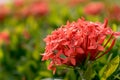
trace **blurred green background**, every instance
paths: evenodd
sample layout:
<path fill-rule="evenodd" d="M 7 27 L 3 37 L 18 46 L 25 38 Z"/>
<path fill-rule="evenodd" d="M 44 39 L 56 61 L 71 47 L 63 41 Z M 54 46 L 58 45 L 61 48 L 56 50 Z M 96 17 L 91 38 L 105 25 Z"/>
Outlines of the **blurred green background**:
<path fill-rule="evenodd" d="M 42 56 L 40 55 L 44 52 L 45 44 L 43 40 L 44 38 L 54 30 L 59 27 L 63 25 L 68 21 L 72 22 L 73 21 L 77 21 L 77 19 L 83 17 L 87 20 L 89 20 L 95 22 L 104 22 L 104 18 L 108 18 L 109 22 L 109 26 L 115 31 L 120 31 L 120 0 L 12 0 L 6 3 L 1 3 L 0 4 L 0 80 L 41 80 L 47 78 L 56 78 L 66 80 L 76 80 L 77 76 L 75 71 L 71 69 L 67 68 L 68 69 L 62 68 L 58 68 L 56 74 L 52 75 L 52 71 L 47 70 L 47 66 L 49 65 L 49 61 L 41 61 Z M 95 66 L 96 72 L 94 72 L 94 75 L 93 80 L 99 80 L 99 76 L 96 74 L 98 74 L 100 69 L 110 60 L 115 57 L 115 56 L 120 55 L 120 40 L 119 38 L 114 47 L 108 54 L 101 58 L 97 61 Z M 118 68 L 111 76 L 109 76 L 108 80 L 120 80 L 120 64 Z M 100 7 L 99 5 L 95 5 L 92 9 L 93 10 L 85 9 L 91 7 L 89 4 L 94 3 L 96 2 L 100 3 Z M 0 2 L 4 1 L 0 0 Z"/>

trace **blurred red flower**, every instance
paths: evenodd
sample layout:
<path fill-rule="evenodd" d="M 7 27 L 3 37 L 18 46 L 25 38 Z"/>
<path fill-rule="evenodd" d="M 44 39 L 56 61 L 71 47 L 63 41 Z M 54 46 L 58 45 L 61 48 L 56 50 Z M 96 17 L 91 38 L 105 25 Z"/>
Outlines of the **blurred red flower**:
<path fill-rule="evenodd" d="M 9 42 L 9 34 L 6 32 L 0 32 L 0 43 L 4 42 L 8 44 Z"/>
<path fill-rule="evenodd" d="M 24 30 L 23 33 L 24 38 L 28 40 L 29 38 L 30 40 L 30 35 L 28 31 L 26 30 Z"/>
<path fill-rule="evenodd" d="M 30 15 L 30 11 L 29 6 L 25 6 L 27 7 L 24 7 L 17 12 L 18 15 L 24 17 L 28 17 Z"/>
<path fill-rule="evenodd" d="M 2 20 L 7 16 L 10 14 L 10 10 L 7 6 L 3 5 L 0 5 L 0 20 Z"/>
<path fill-rule="evenodd" d="M 114 5 L 109 13 L 110 17 L 110 19 L 111 19 L 115 20 L 120 21 L 120 6 L 116 5 Z"/>
<path fill-rule="evenodd" d="M 53 70 L 54 73 L 56 69 L 55 66 L 59 65 L 63 65 L 63 64 L 72 66 L 76 66 L 82 63 L 88 56 L 89 53 L 90 55 L 90 60 L 94 60 L 102 56 L 108 52 L 113 46 L 115 42 L 117 36 L 120 36 L 120 33 L 111 31 L 111 28 L 107 27 L 107 19 L 104 23 L 104 24 L 99 23 L 95 22 L 97 23 L 86 21 L 83 19 L 78 19 L 78 21 L 77 22 L 73 22 L 71 23 L 67 22 L 67 24 L 63 26 L 52 32 L 52 34 L 47 36 L 44 40 L 46 43 L 45 54 L 44 52 L 42 60 L 46 60 L 50 59 L 51 62 L 48 68 L 49 69 Z M 104 51 L 106 46 L 109 42 L 111 40 L 112 40 L 112 44 L 111 45 L 102 55 L 98 56 L 99 54 L 99 52 L 103 52 Z M 107 35 L 111 35 L 110 39 L 107 42 L 103 47 L 103 43 Z"/>
<path fill-rule="evenodd" d="M 88 0 L 69 0 L 69 4 L 72 6 L 74 6 L 86 1 Z"/>
<path fill-rule="evenodd" d="M 36 2 L 30 5 L 30 11 L 32 15 L 42 16 L 47 14 L 48 12 L 48 7 L 47 3 L 43 2 Z"/>
<path fill-rule="evenodd" d="M 92 15 L 96 15 L 102 12 L 104 8 L 104 4 L 101 2 L 93 2 L 89 3 L 89 4 L 85 6 L 84 11 L 86 14 Z"/>
<path fill-rule="evenodd" d="M 24 0 L 14 0 L 14 2 L 13 2 L 15 6 L 15 7 L 19 7 L 23 6 L 24 2 Z"/>

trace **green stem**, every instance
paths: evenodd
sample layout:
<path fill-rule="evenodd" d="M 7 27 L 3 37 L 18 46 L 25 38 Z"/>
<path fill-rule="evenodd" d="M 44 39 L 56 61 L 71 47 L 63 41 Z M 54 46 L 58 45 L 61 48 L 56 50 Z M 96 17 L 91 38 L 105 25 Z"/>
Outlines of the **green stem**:
<path fill-rule="evenodd" d="M 80 69 L 77 69 L 78 72 L 80 76 L 79 76 L 78 80 L 87 80 L 85 79 L 84 78 L 84 71 Z"/>

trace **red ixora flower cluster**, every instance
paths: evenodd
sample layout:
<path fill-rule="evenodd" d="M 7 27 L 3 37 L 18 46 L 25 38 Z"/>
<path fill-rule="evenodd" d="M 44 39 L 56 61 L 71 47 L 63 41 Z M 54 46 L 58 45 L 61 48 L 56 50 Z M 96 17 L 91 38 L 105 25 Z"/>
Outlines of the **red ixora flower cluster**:
<path fill-rule="evenodd" d="M 120 21 L 120 6 L 116 5 L 114 5 L 110 11 L 109 14 L 111 19 L 118 21 Z"/>
<path fill-rule="evenodd" d="M 14 4 L 16 7 L 20 7 L 24 4 L 24 0 L 13 0 Z"/>
<path fill-rule="evenodd" d="M 10 14 L 10 9 L 6 6 L 2 4 L 0 4 L 0 21 L 4 20 L 4 18 Z"/>
<path fill-rule="evenodd" d="M 31 14 L 36 15 L 46 15 L 48 12 L 48 7 L 47 3 L 43 2 L 37 2 L 31 5 Z"/>
<path fill-rule="evenodd" d="M 3 31 L 4 32 L 0 32 L 0 45 L 2 42 L 6 42 L 4 43 L 9 44 L 9 34 L 7 32 Z"/>
<path fill-rule="evenodd" d="M 85 14 L 94 15 L 100 14 L 104 9 L 104 4 L 101 2 L 93 2 L 89 3 L 89 4 L 85 6 L 84 10 Z"/>
<path fill-rule="evenodd" d="M 37 16 L 37 17 L 39 16 L 41 17 L 47 15 L 49 13 L 49 6 L 48 6 L 48 3 L 44 1 L 35 1 L 33 3 L 30 3 L 31 4 L 25 5 L 25 2 L 24 5 L 22 4 L 21 5 L 23 5 L 22 7 L 21 6 L 19 6 L 21 4 L 18 2 L 18 4 L 16 4 L 16 7 L 18 5 L 19 7 L 20 7 L 18 10 L 15 11 L 15 15 L 18 17 L 20 16 L 21 17 L 22 16 L 22 17 L 28 17 L 28 16 Z M 22 0 L 20 0 L 21 2 Z M 18 8 L 18 7 L 17 8 Z"/>
<path fill-rule="evenodd" d="M 44 40 L 46 43 L 45 54 L 44 52 L 42 60 L 51 60 L 51 62 L 48 68 L 49 69 L 53 70 L 54 73 L 56 70 L 56 66 L 58 65 L 62 65 L 64 64 L 70 66 L 76 66 L 83 62 L 87 57 L 89 53 L 90 55 L 90 60 L 94 60 L 102 56 L 110 51 L 110 50 L 113 46 L 116 40 L 116 37 L 119 36 L 120 36 L 120 32 L 113 32 L 111 28 L 107 27 L 107 20 L 105 20 L 103 24 L 95 22 L 92 22 L 86 21 L 83 19 L 78 19 L 78 21 L 77 22 L 73 22 L 71 23 L 67 22 L 67 24 L 63 26 L 62 26 L 56 30 L 52 32 L 52 34 L 47 36 Z M 111 35 L 109 39 L 108 40 L 104 46 L 103 43 L 107 35 Z M 106 45 L 110 42 L 111 39 L 112 41 L 111 45 L 106 51 L 105 49 Z M 103 52 L 103 54 L 99 56 L 97 55 L 101 52 Z"/>

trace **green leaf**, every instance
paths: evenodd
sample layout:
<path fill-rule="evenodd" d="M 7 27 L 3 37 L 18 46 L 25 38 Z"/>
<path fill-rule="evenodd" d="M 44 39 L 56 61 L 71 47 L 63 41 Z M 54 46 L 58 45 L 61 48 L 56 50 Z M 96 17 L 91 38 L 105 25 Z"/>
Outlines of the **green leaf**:
<path fill-rule="evenodd" d="M 61 54 L 60 57 L 64 59 L 67 57 L 63 54 Z"/>
<path fill-rule="evenodd" d="M 36 50 L 35 50 L 32 55 L 32 56 L 35 60 L 39 60 L 40 59 L 40 55 L 38 51 Z"/>
<path fill-rule="evenodd" d="M 88 66 L 87 69 L 84 74 L 84 78 L 87 80 L 92 80 L 92 79 L 95 75 L 96 74 L 92 66 L 92 63 L 90 63 L 86 66 Z"/>
<path fill-rule="evenodd" d="M 117 31 L 117 26 L 118 25 L 114 24 L 112 26 L 113 31 Z"/>
<path fill-rule="evenodd" d="M 100 70 L 99 75 L 101 79 L 99 80 L 106 80 L 117 68 L 119 64 L 119 56 L 117 56 L 113 59 Z"/>
<path fill-rule="evenodd" d="M 39 74 L 41 77 L 52 77 L 52 73 L 48 71 L 47 71 L 43 70 L 45 71 L 40 71 Z"/>
<path fill-rule="evenodd" d="M 4 56 L 2 49 L 0 49 L 0 60 L 2 60 Z"/>
<path fill-rule="evenodd" d="M 20 73 L 24 72 L 25 69 L 24 66 L 17 66 L 17 71 Z"/>
<path fill-rule="evenodd" d="M 65 78 L 64 76 L 64 80 L 77 80 L 77 77 L 75 73 L 77 73 L 73 71 L 75 70 L 69 69 L 68 72 L 67 71 Z"/>

